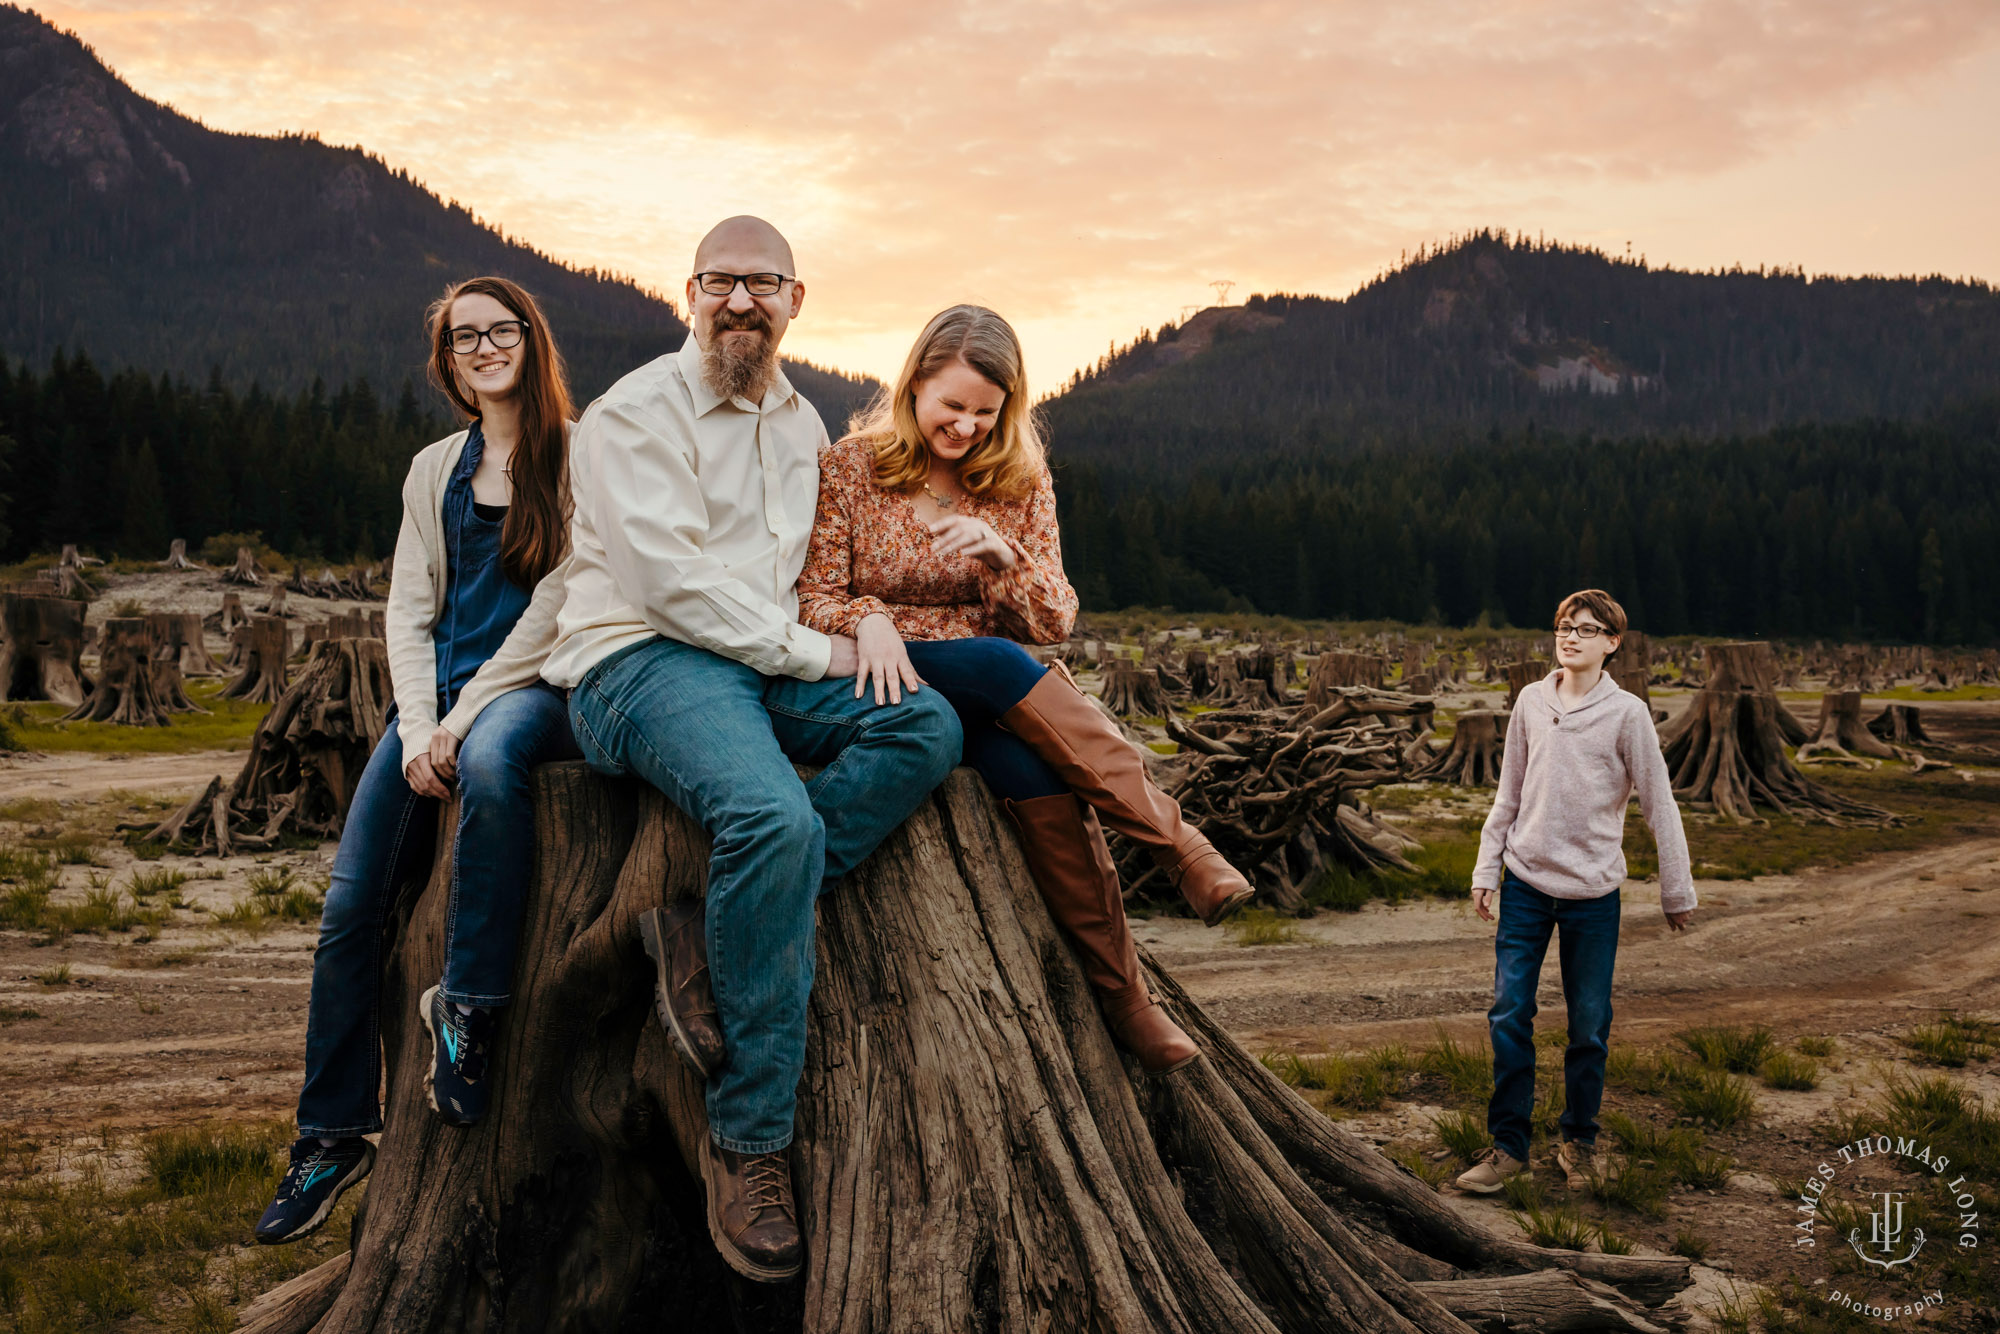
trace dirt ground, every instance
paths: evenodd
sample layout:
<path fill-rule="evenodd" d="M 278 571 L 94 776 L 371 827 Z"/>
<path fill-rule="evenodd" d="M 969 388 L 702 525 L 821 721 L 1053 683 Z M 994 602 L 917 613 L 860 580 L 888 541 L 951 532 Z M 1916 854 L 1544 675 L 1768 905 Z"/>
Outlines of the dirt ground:
<path fill-rule="evenodd" d="M 1714 1247 L 1700 1273 L 1707 1297 L 1726 1297 L 1731 1281 L 1788 1272 L 1788 1208 L 1776 1182 L 1805 1175 L 1826 1152 L 1813 1127 L 1872 1093 L 1909 1054 L 1896 1037 L 1945 1009 L 2000 1019 L 2000 828 L 1966 827 L 1946 843 L 1821 872 L 1698 884 L 1702 905 L 1686 933 L 1668 931 L 1652 883 L 1626 885 L 1613 1042 L 1659 1048 L 1691 1024 L 1766 1024 L 1783 1040 L 1825 1035 L 1839 1043 L 1818 1089 L 1798 1093 L 1759 1089 L 1759 1117 L 1710 1141 L 1736 1157 L 1739 1171 L 1722 1192 L 1676 1194 L 1666 1217 L 1627 1229 L 1643 1248 L 1664 1248 L 1676 1228 L 1698 1221 Z M 289 1118 L 300 1082 L 314 930 L 296 926 L 228 930 L 184 911 L 151 943 L 81 934 L 51 946 L 24 932 L 0 931 L 0 1127 L 20 1137 L 81 1149 L 119 1135 L 213 1118 Z M 1460 902 L 1426 900 L 1307 919 L 1296 943 L 1246 947 L 1186 919 L 1156 918 L 1135 924 L 1141 943 L 1253 1051 L 1341 1052 L 1397 1041 L 1419 1048 L 1442 1032 L 1482 1045 L 1492 982 L 1492 929 Z M 232 774 L 242 755 L 225 751 L 109 759 L 91 755 L 11 757 L 0 763 L 0 800 L 54 803 L 64 821 L 108 826 L 120 810 L 179 801 L 217 774 Z M 159 860 L 196 876 L 182 890 L 190 908 L 222 911 L 250 896 L 249 875 L 287 866 L 306 884 L 327 874 L 332 844 L 259 858 Z M 1350 1126 L 1378 1143 L 1436 1148 L 1429 1124 L 1442 1108 L 1417 1099 L 1353 1117 Z M 1950 740 L 1987 741 L 2000 735 L 2000 705 L 1935 704 L 1925 714 Z M 94 866 L 63 866 L 61 899 L 80 898 L 94 875 L 121 884 L 136 863 L 123 844 L 106 836 Z M 1544 976 L 1542 1025 L 1563 1024 L 1554 960 Z M 1953 1074 L 1999 1100 L 2000 1077 L 1977 1065 Z M 1499 1205 L 1466 1199 L 1460 1206 L 1512 1230 Z M 31 831 L 0 822 L 0 842 Z M 1613 1088 L 1608 1109 L 1630 1100 Z"/>

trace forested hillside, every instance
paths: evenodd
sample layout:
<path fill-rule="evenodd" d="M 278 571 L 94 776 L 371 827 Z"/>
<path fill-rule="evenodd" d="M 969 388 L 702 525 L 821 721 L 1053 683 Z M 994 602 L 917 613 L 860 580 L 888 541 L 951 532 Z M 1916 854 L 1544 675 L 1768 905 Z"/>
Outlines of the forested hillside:
<path fill-rule="evenodd" d="M 1493 426 L 1624 436 L 1753 434 L 1796 422 L 1915 417 L 2000 392 L 2000 295 L 1984 284 L 1941 279 L 1811 278 L 1793 271 L 1689 273 L 1503 233 L 1479 233 L 1418 257 L 1342 300 L 1305 296 L 1254 297 L 1241 306 L 1211 309 L 1139 339 L 1082 376 L 1045 407 L 1060 454 L 1149 478 L 1182 475 L 1233 457 L 1287 454 L 1310 457 L 1377 446 L 1432 448 L 1483 438 Z"/>
<path fill-rule="evenodd" d="M 218 133 L 133 91 L 102 65 L 87 47 L 23 9 L 0 4 L 0 353 L 46 369 L 57 348 L 85 352 L 108 370 L 130 366 L 205 383 L 213 369 L 231 389 L 293 394 L 315 384 L 369 384 L 392 397 L 406 380 L 421 382 L 424 308 L 451 279 L 492 272 L 517 279 L 542 301 L 571 365 L 579 398 L 595 397 L 618 375 L 680 344 L 687 330 L 672 304 L 620 277 L 571 268 L 504 236 L 361 149 L 336 147 L 308 138 Z M 787 369 L 836 430 L 874 384 L 794 364 Z"/>
<path fill-rule="evenodd" d="M 1087 462 L 1058 472 L 1066 565 L 1087 606 L 1240 609 L 1297 616 L 1546 625 L 1559 598 L 1579 586 L 1610 587 L 1648 632 L 1992 642 L 2000 627 L 2000 399 L 1914 423 L 1803 424 L 1756 435 L 1701 439 L 1562 437 L 1528 429 L 1421 454 L 1382 447 L 1315 459 L 1248 457 L 1204 468 L 1176 486 L 1145 485 Z"/>

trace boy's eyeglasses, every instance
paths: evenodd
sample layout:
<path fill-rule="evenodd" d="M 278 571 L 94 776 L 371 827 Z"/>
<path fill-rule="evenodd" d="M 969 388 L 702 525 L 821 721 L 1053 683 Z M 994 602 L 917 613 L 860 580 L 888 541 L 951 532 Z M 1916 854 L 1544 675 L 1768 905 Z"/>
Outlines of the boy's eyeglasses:
<path fill-rule="evenodd" d="M 693 275 L 702 291 L 708 295 L 726 297 L 732 294 L 739 281 L 752 296 L 765 297 L 776 295 L 786 282 L 793 281 L 791 277 L 775 273 L 756 273 L 740 275 L 714 271 L 706 271 Z"/>
<path fill-rule="evenodd" d="M 1555 631 L 1558 638 L 1574 635 L 1583 640 L 1588 640 L 1610 632 L 1604 627 L 1593 624 L 1574 624 L 1566 622 L 1557 625 Z"/>
<path fill-rule="evenodd" d="M 501 321 L 484 330 L 477 330 L 467 326 L 455 327 L 449 330 L 448 341 L 452 351 L 464 356 L 477 350 L 482 338 L 488 339 L 495 349 L 510 349 L 522 343 L 525 331 L 521 321 Z"/>

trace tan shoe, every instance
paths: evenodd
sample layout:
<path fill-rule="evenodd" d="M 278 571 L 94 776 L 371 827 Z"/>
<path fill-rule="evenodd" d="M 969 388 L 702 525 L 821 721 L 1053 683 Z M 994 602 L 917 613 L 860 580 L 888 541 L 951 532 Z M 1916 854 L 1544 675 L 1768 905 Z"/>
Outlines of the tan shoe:
<path fill-rule="evenodd" d="M 803 1265 L 803 1239 L 798 1227 L 787 1151 L 750 1155 L 721 1148 L 704 1135 L 701 1164 L 711 1236 L 725 1262 L 738 1273 L 756 1282 L 780 1282 L 796 1277 Z"/>
<path fill-rule="evenodd" d="M 1600 1162 L 1595 1152 L 1594 1145 L 1565 1140 L 1559 1145 L 1555 1154 L 1556 1165 L 1563 1171 L 1568 1189 L 1578 1191 L 1594 1186 L 1600 1169 Z"/>
<path fill-rule="evenodd" d="M 1186 1067 L 1200 1051 L 1157 1003 L 1146 986 L 1124 908 L 1119 880 L 1094 812 L 1071 794 L 1057 795 L 1002 803 L 1020 833 L 1025 858 L 1054 919 L 1071 937 L 1114 1039 L 1136 1056 L 1147 1073 L 1162 1074 Z"/>
<path fill-rule="evenodd" d="M 1255 889 L 1182 815 L 1179 805 L 1151 782 L 1140 756 L 1112 722 L 1063 672 L 1049 671 L 1016 706 L 1000 716 L 999 724 L 1025 741 L 1114 830 L 1147 846 L 1155 862 L 1168 872 L 1170 881 L 1207 925 L 1214 926 L 1251 901 Z"/>
<path fill-rule="evenodd" d="M 1457 1178 L 1455 1184 L 1459 1189 L 1474 1193 L 1488 1195 L 1502 1192 L 1506 1179 L 1528 1171 L 1528 1165 L 1495 1146 L 1491 1146 L 1481 1151 L 1473 1166 Z"/>
<path fill-rule="evenodd" d="M 705 947 L 705 906 L 702 900 L 690 897 L 679 900 L 669 908 L 654 908 L 642 914 L 638 923 L 645 951 L 655 964 L 655 1009 L 681 1057 L 705 1081 L 725 1062 L 726 1050 L 710 982 Z"/>

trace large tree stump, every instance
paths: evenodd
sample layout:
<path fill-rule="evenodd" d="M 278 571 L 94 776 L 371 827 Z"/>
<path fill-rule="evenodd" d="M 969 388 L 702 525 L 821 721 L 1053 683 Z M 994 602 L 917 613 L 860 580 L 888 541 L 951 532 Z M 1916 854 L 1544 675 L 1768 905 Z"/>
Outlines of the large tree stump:
<path fill-rule="evenodd" d="M 1920 706 L 1893 703 L 1885 706 L 1881 712 L 1866 724 L 1869 732 L 1884 741 L 1907 746 L 1914 745 L 1935 744 L 1923 725 Z"/>
<path fill-rule="evenodd" d="M 975 777 L 961 769 L 819 909 L 817 968 L 793 1162 L 808 1251 L 806 1274 L 794 1285 L 754 1288 L 727 1273 L 707 1239 L 691 1155 L 707 1130 L 699 1086 L 662 1040 L 636 921 L 645 909 L 702 890 L 708 841 L 653 790 L 569 763 L 537 771 L 534 874 L 513 993 L 497 1032 L 493 1115 L 469 1131 L 443 1126 L 425 1106 L 417 996 L 440 976 L 449 867 L 446 836 L 428 882 L 400 903 L 386 970 L 387 1132 L 354 1227 L 352 1251 L 258 1301 L 253 1334 L 676 1329 L 748 1331 L 1130 1331 L 1134 1334 L 1470 1333 L 1450 1308 L 1477 1310 L 1495 1275 L 1568 1270 L 1620 1315 L 1669 1324 L 1678 1313 L 1658 1306 L 1688 1283 L 1689 1262 L 1541 1250 L 1472 1225 L 1409 1173 L 1307 1106 L 1155 969 L 1153 982 L 1208 1058 L 1169 1077 L 1140 1078 L 1111 1046 L 1085 980 L 1032 885 L 1010 828 Z"/>
<path fill-rule="evenodd" d="M 287 622 L 277 617 L 256 617 L 237 629 L 233 638 L 239 675 L 222 690 L 223 697 L 258 702 L 277 702 L 286 689 L 289 649 L 289 628 Z"/>
<path fill-rule="evenodd" d="M 203 568 L 199 563 L 189 558 L 186 551 L 186 540 L 182 538 L 173 538 L 170 543 L 169 557 L 159 563 L 165 568 L 172 570 L 195 570 Z"/>
<path fill-rule="evenodd" d="M 1508 686 L 1507 706 L 1510 711 L 1517 702 L 1521 690 L 1528 684 L 1544 678 L 1549 673 L 1549 664 L 1538 660 L 1527 660 L 1509 663 L 1504 670 Z"/>
<path fill-rule="evenodd" d="M 1336 689 L 1344 687 L 1361 687 L 1379 689 L 1384 685 L 1385 659 L 1375 655 L 1341 652 L 1322 652 L 1314 662 L 1306 688 L 1305 704 L 1309 707 L 1324 707 Z"/>
<path fill-rule="evenodd" d="M 95 685 L 76 708 L 64 717 L 65 721 L 93 721 L 135 726 L 166 726 L 177 702 L 162 695 L 162 682 L 153 659 L 152 631 L 144 617 L 112 618 L 104 622 L 99 650 L 100 664 Z M 179 695 L 178 671 L 171 678 L 171 694 Z"/>
<path fill-rule="evenodd" d="M 288 588 L 282 584 L 274 585 L 266 606 L 265 614 L 274 617 L 285 617 L 291 615 L 288 609 Z"/>
<path fill-rule="evenodd" d="M 1113 663 L 1103 682 L 1102 697 L 1106 707 L 1121 718 L 1141 717 L 1163 717 L 1172 713 L 1172 706 L 1163 689 L 1158 669 L 1139 665 L 1129 660 L 1120 660 Z"/>
<path fill-rule="evenodd" d="M 82 654 L 87 603 L 51 596 L 37 596 L 16 592 L 0 592 L 0 701 L 50 700 L 74 707 L 80 704 L 91 685 L 82 670 Z"/>
<path fill-rule="evenodd" d="M 146 619 L 154 637 L 156 659 L 172 661 L 183 676 L 219 676 L 224 671 L 207 651 L 202 617 L 196 613 L 147 613 Z"/>
<path fill-rule="evenodd" d="M 1717 814 L 1735 820 L 1754 818 L 1754 807 L 1761 805 L 1781 814 L 1830 823 L 1887 827 L 1903 820 L 1880 806 L 1849 798 L 1804 777 L 1786 753 L 1787 734 L 1781 719 L 1791 716 L 1774 692 L 1775 663 L 1767 643 L 1710 644 L 1704 654 L 1709 676 L 1678 719 L 1661 731 L 1662 743 L 1676 796 L 1685 801 L 1710 805 Z"/>
<path fill-rule="evenodd" d="M 272 847 L 288 831 L 325 838 L 337 838 L 363 769 L 384 732 L 392 694 L 385 644 L 372 638 L 320 641 L 298 677 L 259 723 L 243 766 L 226 792 L 219 778 L 162 822 L 120 825 L 121 829 L 145 831 L 145 839 L 185 847 L 193 855 Z"/>
<path fill-rule="evenodd" d="M 1510 715 L 1483 709 L 1470 709 L 1458 714 L 1455 730 L 1449 743 L 1426 761 L 1411 769 L 1410 779 L 1460 786 L 1497 786 L 1504 757 L 1504 740 Z"/>
<path fill-rule="evenodd" d="M 1829 692 L 1822 693 L 1819 719 L 1812 737 L 1797 749 L 1795 757 L 1798 761 L 1819 760 L 1853 761 L 1861 757 L 1872 759 L 1896 759 L 1896 752 L 1867 729 L 1861 718 L 1862 694 L 1858 691 Z"/>
<path fill-rule="evenodd" d="M 269 573 L 256 558 L 251 548 L 239 546 L 232 566 L 221 575 L 223 582 L 255 587 L 263 585 L 265 575 Z"/>

